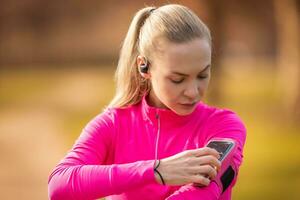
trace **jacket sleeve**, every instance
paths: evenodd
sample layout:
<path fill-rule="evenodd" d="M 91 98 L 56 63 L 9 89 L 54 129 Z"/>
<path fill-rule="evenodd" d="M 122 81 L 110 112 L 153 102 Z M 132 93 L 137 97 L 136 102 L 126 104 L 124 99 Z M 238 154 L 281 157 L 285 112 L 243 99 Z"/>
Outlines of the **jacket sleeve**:
<path fill-rule="evenodd" d="M 119 194 L 129 189 L 138 187 L 144 184 L 155 182 L 153 167 L 154 165 L 154 160 L 143 161 L 139 161 L 132 163 L 107 165 L 106 162 L 107 157 L 114 148 L 113 139 L 115 123 L 112 119 L 112 114 L 107 111 L 91 120 L 84 129 L 72 148 L 53 170 L 48 179 L 48 194 L 50 199 L 54 200 L 77 199 L 77 200 L 84 199 L 95 199 L 115 194 Z"/>
<path fill-rule="evenodd" d="M 209 186 L 205 187 L 199 187 L 192 185 L 194 184 L 185 185 L 180 188 L 167 198 L 167 200 L 178 200 L 182 199 L 187 200 L 203 200 L 211 200 L 224 199 L 221 197 L 230 197 L 232 188 L 235 184 L 240 166 L 242 162 L 243 156 L 243 148 L 245 143 L 246 135 L 246 129 L 244 125 L 238 116 L 234 113 L 228 110 L 223 110 L 216 113 L 209 119 L 206 131 L 207 136 L 205 144 L 212 139 L 223 138 L 227 138 L 233 140 L 236 144 L 236 146 L 230 157 L 226 158 L 226 162 L 222 162 L 221 168 L 215 180 L 212 180 Z"/>

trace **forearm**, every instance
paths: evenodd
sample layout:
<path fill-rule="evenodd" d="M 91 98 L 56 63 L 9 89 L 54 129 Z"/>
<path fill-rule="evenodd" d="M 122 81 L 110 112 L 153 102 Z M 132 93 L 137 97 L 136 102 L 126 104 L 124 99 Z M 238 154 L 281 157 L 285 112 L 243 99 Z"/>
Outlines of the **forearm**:
<path fill-rule="evenodd" d="M 154 161 L 150 160 L 148 161 L 138 161 L 133 163 L 112 165 L 81 165 L 69 166 L 59 165 L 50 176 L 48 182 L 49 198 L 54 200 L 69 199 L 77 199 L 75 200 L 84 199 L 94 199 L 121 193 L 127 190 L 138 187 L 144 184 L 155 182 L 153 167 Z"/>
<path fill-rule="evenodd" d="M 198 187 L 192 184 L 185 185 L 180 188 L 167 198 L 165 199 L 168 200 L 215 200 L 219 199 L 221 191 L 220 190 L 218 186 L 215 182 L 211 182 L 211 183 L 209 186 L 205 187 Z"/>

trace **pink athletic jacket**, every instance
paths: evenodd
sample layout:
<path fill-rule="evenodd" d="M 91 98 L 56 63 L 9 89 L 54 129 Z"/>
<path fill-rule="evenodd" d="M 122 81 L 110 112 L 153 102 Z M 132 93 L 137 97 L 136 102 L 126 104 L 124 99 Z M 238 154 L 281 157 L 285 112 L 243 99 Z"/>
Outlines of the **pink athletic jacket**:
<path fill-rule="evenodd" d="M 221 109 L 208 106 L 201 101 L 190 115 L 180 116 L 170 110 L 152 107 L 147 104 L 145 95 L 140 103 L 124 108 L 109 108 L 88 123 L 75 143 L 73 147 L 54 169 L 49 177 L 48 186 L 49 198 L 53 200 L 66 200 L 70 199 L 83 200 L 94 199 L 105 197 L 109 200 L 175 200 L 181 199 L 188 200 L 227 200 L 231 199 L 231 190 L 236 181 L 239 167 L 243 157 L 242 153 L 246 135 L 246 129 L 239 117 L 233 112 L 227 109 Z M 221 170 L 218 175 L 218 181 L 212 181 L 208 187 L 198 187 L 193 184 L 178 186 L 162 185 L 156 182 L 153 169 L 156 155 L 160 159 L 171 156 L 185 150 L 204 147 L 209 140 L 215 138 L 232 138 L 236 143 L 236 147 L 227 165 L 222 165 Z"/>

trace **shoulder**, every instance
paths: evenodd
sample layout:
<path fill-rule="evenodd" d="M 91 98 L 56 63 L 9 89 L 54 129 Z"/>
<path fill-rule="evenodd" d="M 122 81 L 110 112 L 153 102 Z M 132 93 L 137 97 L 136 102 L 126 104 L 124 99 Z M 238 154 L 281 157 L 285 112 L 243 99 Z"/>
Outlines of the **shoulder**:
<path fill-rule="evenodd" d="M 214 123 L 228 121 L 226 122 L 230 121 L 230 122 L 238 124 L 245 127 L 243 122 L 240 116 L 234 111 L 228 108 L 221 108 L 213 106 L 211 106 L 201 102 L 201 112 L 205 114 L 205 117 L 208 123 Z"/>
<path fill-rule="evenodd" d="M 119 121 L 123 119 L 127 119 L 128 120 L 132 115 L 136 115 L 138 111 L 137 105 L 133 105 L 126 107 L 122 108 L 110 107 L 105 108 L 103 111 L 94 117 L 93 121 L 99 124 L 103 123 L 108 124 L 115 124 Z"/>
<path fill-rule="evenodd" d="M 210 138 L 215 137 L 223 137 L 239 139 L 242 143 L 244 143 L 246 136 L 246 131 L 247 133 L 246 127 L 243 121 L 239 115 L 237 113 L 230 109 L 226 108 L 221 108 L 207 105 L 203 103 L 202 106 L 204 113 L 207 113 L 205 117 L 206 117 L 206 124 L 210 137 Z"/>
<path fill-rule="evenodd" d="M 89 123 L 88 125 L 91 124 L 98 126 L 103 125 L 109 125 L 113 123 L 115 121 L 116 117 L 116 110 L 111 108 L 107 108 L 105 109 L 101 112 L 96 115 Z"/>

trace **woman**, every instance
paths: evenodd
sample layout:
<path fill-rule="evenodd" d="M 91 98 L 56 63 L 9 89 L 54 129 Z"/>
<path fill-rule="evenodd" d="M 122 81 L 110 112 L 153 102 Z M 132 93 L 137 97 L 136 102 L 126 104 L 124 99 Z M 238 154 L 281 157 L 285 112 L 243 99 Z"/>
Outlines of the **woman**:
<path fill-rule="evenodd" d="M 207 89 L 211 74 L 211 38 L 209 30 L 203 22 L 189 9 L 180 5 L 171 4 L 160 7 L 147 7 L 137 12 L 132 21 L 123 44 L 116 73 L 117 84 L 116 95 L 105 110 L 88 123 L 75 143 L 73 147 L 54 169 L 49 178 L 49 199 L 95 199 L 103 197 L 114 200 L 133 199 L 202 199 L 206 200 L 219 199 L 230 199 L 232 188 L 236 181 L 239 167 L 242 161 L 242 152 L 246 135 L 246 130 L 242 122 L 236 114 L 230 110 L 211 107 L 201 101 Z M 204 146 L 213 138 L 228 138 L 236 142 L 236 147 L 225 164 L 218 161 L 219 153 L 215 150 Z"/>

